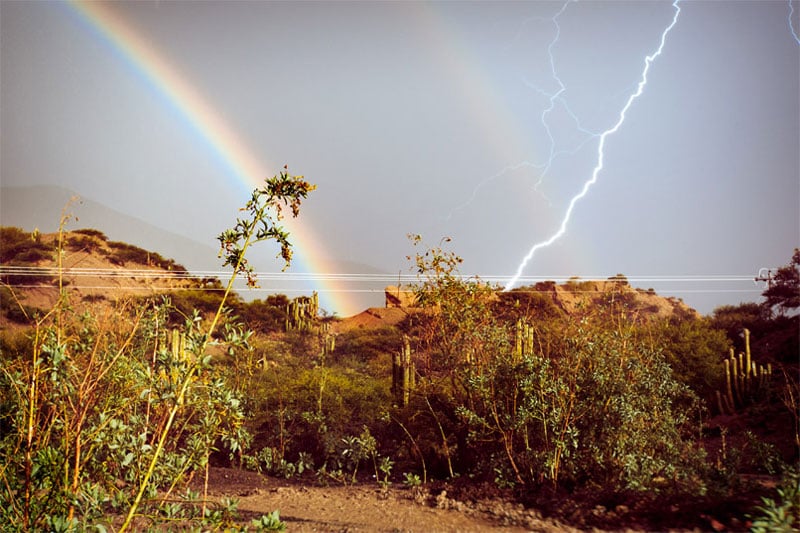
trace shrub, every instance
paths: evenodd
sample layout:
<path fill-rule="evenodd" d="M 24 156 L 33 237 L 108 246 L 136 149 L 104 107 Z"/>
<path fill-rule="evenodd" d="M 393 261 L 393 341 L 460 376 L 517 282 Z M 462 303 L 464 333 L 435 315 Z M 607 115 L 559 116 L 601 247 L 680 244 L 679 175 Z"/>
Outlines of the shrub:
<path fill-rule="evenodd" d="M 212 344 L 222 344 L 228 356 L 247 349 L 247 335 L 229 321 L 217 332 L 223 312 L 224 295 L 207 329 L 203 330 L 199 314 L 193 311 L 181 329 L 166 329 L 169 305 L 161 301 L 129 308 L 120 302 L 106 315 L 76 314 L 63 290 L 54 308 L 35 323 L 31 342 L 23 350 L 3 351 L 0 372 L 0 523 L 16 525 L 19 530 L 68 530 L 86 528 L 106 512 L 128 510 L 119 532 L 129 529 L 142 505 L 172 512 L 177 507 L 166 504 L 176 487 L 193 471 L 206 468 L 212 451 L 223 448 L 239 458 L 251 439 L 243 428 L 243 401 L 221 368 L 216 368 L 207 349 Z M 292 255 L 286 233 L 274 223 L 277 212 L 288 203 L 296 216 L 300 202 L 313 187 L 302 179 L 284 173 L 266 181 L 265 188 L 255 190 L 245 209 L 250 216 L 219 236 L 227 263 L 234 268 L 225 295 L 245 265 L 244 256 L 250 244 L 271 239 L 279 240 L 287 263 Z M 139 257 L 140 249 L 116 245 L 123 257 Z M 263 520 L 257 527 L 280 527 L 276 514 L 273 520 Z M 200 517 L 225 519 L 224 514 L 206 513 L 204 502 Z M 19 241 L 20 231 L 3 231 Z"/>
<path fill-rule="evenodd" d="M 5 264 L 19 264 L 30 263 L 45 259 L 52 259 L 54 251 L 54 247 L 50 244 L 42 242 L 38 233 L 30 233 L 16 227 L 0 227 L 0 263 Z"/>
<path fill-rule="evenodd" d="M 496 461 L 481 466 L 494 472 L 508 470 L 511 482 L 532 483 L 548 480 L 555 485 L 596 487 L 613 492 L 647 492 L 689 487 L 697 474 L 698 458 L 683 433 L 697 404 L 696 399 L 688 389 L 675 381 L 662 355 L 635 341 L 630 332 L 578 327 L 571 330 L 568 338 L 558 349 L 555 357 L 528 353 L 518 363 L 510 356 L 500 357 L 483 372 L 472 372 L 469 383 L 474 404 L 458 406 L 459 415 L 469 427 L 473 446 L 481 444 L 484 457 L 488 456 L 487 442 L 491 444 Z"/>
<path fill-rule="evenodd" d="M 557 316 L 525 328 L 502 325 L 487 305 L 489 288 L 457 276 L 458 257 L 437 248 L 416 255 L 416 267 L 420 274 L 419 298 L 436 306 L 417 330 L 415 361 L 420 375 L 408 406 L 396 414 L 419 449 L 438 438 L 438 445 L 453 472 L 451 458 L 470 475 L 493 480 L 503 486 L 518 484 L 535 486 L 546 480 L 556 487 L 597 489 L 614 493 L 637 492 L 701 491 L 700 468 L 702 455 L 696 452 L 687 433 L 699 411 L 699 399 L 688 387 L 676 381 L 661 349 L 642 341 L 629 299 L 614 297 L 586 310 L 578 321 Z M 572 279 L 568 290 L 583 290 L 583 283 Z"/>
<path fill-rule="evenodd" d="M 652 349 L 659 349 L 672 369 L 674 378 L 689 387 L 702 398 L 708 401 L 713 401 L 715 391 L 721 387 L 724 381 L 724 374 L 721 360 L 729 349 L 730 344 L 724 332 L 712 327 L 709 319 L 692 317 L 679 320 L 674 319 L 662 320 L 643 325 L 639 329 L 638 337 L 644 342 L 648 342 Z"/>
<path fill-rule="evenodd" d="M 782 532 L 791 532 L 800 530 L 800 476 L 796 470 L 788 470 L 782 477 L 780 485 L 776 490 L 776 498 L 763 497 L 761 505 L 757 507 L 758 514 L 752 517 L 753 521 L 751 531 L 755 533 Z"/>
<path fill-rule="evenodd" d="M 356 329 L 337 335 L 336 348 L 333 357 L 337 360 L 351 359 L 355 361 L 365 362 L 377 359 L 398 352 L 402 345 L 402 333 L 395 328 L 387 327 L 373 329 Z"/>
<path fill-rule="evenodd" d="M 508 292 L 498 292 L 498 300 L 494 305 L 494 311 L 500 319 L 507 323 L 513 323 L 519 319 L 532 320 L 547 320 L 565 316 L 563 310 L 557 306 L 549 293 L 554 290 L 555 282 L 541 282 L 533 286 L 516 288 Z"/>
<path fill-rule="evenodd" d="M 108 241 L 107 244 L 111 249 L 111 253 L 108 259 L 113 263 L 123 266 L 130 262 L 145 265 L 155 266 L 167 270 L 182 272 L 188 271 L 184 266 L 178 264 L 172 259 L 166 259 L 157 253 L 148 251 L 142 248 L 127 243 L 116 241 Z"/>
<path fill-rule="evenodd" d="M 77 234 L 84 235 L 97 238 L 102 241 L 108 241 L 107 236 L 101 231 L 96 229 L 86 228 L 81 229 L 77 229 L 72 231 L 73 234 Z"/>
<path fill-rule="evenodd" d="M 255 414 L 249 425 L 254 436 L 254 447 L 258 449 L 267 448 L 274 450 L 272 462 L 279 465 L 280 461 L 293 462 L 303 453 L 311 457 L 316 465 L 331 465 L 340 460 L 342 438 L 360 434 L 366 425 L 381 434 L 375 418 L 389 403 L 389 374 L 381 380 L 355 369 L 335 364 L 328 365 L 321 357 L 314 361 L 302 356 L 287 355 L 288 345 L 273 347 L 272 365 L 255 373 L 244 389 L 248 410 Z"/>
<path fill-rule="evenodd" d="M 10 320 L 18 324 L 29 324 L 37 315 L 42 313 L 41 310 L 25 305 L 17 300 L 9 287 L 0 286 L 0 312 Z"/>
<path fill-rule="evenodd" d="M 232 306 L 237 314 L 246 325 L 250 329 L 264 334 L 283 331 L 285 327 L 286 317 L 286 306 L 288 303 L 288 298 L 284 295 L 281 294 L 277 295 L 271 295 L 264 300 L 257 299 L 251 302 L 241 302 Z"/>
<path fill-rule="evenodd" d="M 102 242 L 93 236 L 81 234 L 75 235 L 74 234 L 68 236 L 65 243 L 67 248 L 74 251 L 97 252 L 100 248 Z"/>

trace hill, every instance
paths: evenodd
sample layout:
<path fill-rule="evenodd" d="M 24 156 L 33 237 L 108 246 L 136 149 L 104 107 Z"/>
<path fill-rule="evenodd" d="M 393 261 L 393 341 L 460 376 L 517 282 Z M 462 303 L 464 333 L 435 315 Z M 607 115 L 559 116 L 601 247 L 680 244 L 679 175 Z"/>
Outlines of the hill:
<path fill-rule="evenodd" d="M 93 229 L 81 229 L 64 233 L 65 253 L 62 258 L 62 282 L 77 301 L 96 302 L 102 300 L 114 301 L 126 296 L 139 296 L 173 292 L 182 289 L 202 289 L 219 282 L 215 279 L 194 277 L 184 266 L 155 252 L 124 242 L 110 240 L 103 232 Z M 559 285 L 554 282 L 545 282 L 497 294 L 496 301 L 500 308 L 511 306 L 521 309 L 531 316 L 556 313 L 577 317 L 591 308 L 613 300 L 624 303 L 628 311 L 641 319 L 698 316 L 697 312 L 676 298 L 659 296 L 652 290 L 645 291 L 631 287 L 623 277 L 617 276 L 604 281 L 582 280 L 575 279 Z M 58 267 L 55 257 L 58 233 L 31 233 L 12 227 L 4 227 L 0 253 L 3 281 L 13 289 L 21 305 L 37 309 L 48 309 L 55 303 L 58 292 Z M 357 329 L 370 329 L 396 326 L 411 312 L 416 311 L 411 294 L 394 287 L 386 287 L 385 307 L 372 307 L 338 322 L 333 328 L 336 333 Z M 6 302 L 3 307 L 8 309 L 10 304 Z"/>
<path fill-rule="evenodd" d="M 0 324 L 14 316 L 14 309 L 49 310 L 58 298 L 59 277 L 75 305 L 95 305 L 102 301 L 115 301 L 128 296 L 140 296 L 202 287 L 211 281 L 192 277 L 184 266 L 153 252 L 122 242 L 109 240 L 104 233 L 93 229 L 84 229 L 63 233 L 63 251 L 60 268 L 57 262 L 58 234 L 29 232 L 13 227 L 2 227 L 0 242 L 0 272 L 5 288 L 2 306 L 8 312 L 0 316 Z"/>
<path fill-rule="evenodd" d="M 125 242 L 135 246 L 158 251 L 173 258 L 190 271 L 198 274 L 219 271 L 221 264 L 217 257 L 216 241 L 204 244 L 151 224 L 139 218 L 122 213 L 84 196 L 80 193 L 56 186 L 32 186 L 28 187 L 0 187 L 0 226 L 15 226 L 30 232 L 37 229 L 44 233 L 57 232 L 60 214 L 72 197 L 79 197 L 78 201 L 70 207 L 70 211 L 77 217 L 77 221 L 68 227 L 99 228 L 112 240 Z M 356 283 L 342 282 L 341 287 L 352 288 L 354 292 L 347 297 L 353 304 L 361 309 L 381 304 L 382 282 L 359 279 Z M 354 273 L 387 276 L 388 272 L 375 266 L 334 257 L 323 259 L 329 274 L 341 274 Z M 275 293 L 309 294 L 311 290 L 306 283 L 279 283 L 272 281 L 270 286 L 258 291 L 243 291 L 239 294 L 246 300 L 261 298 L 266 294 Z M 251 257 L 258 271 L 265 269 L 255 257 Z M 273 254 L 265 252 L 264 259 L 271 262 Z M 260 254 L 260 250 L 255 250 L 256 256 Z"/>
<path fill-rule="evenodd" d="M 148 223 L 138 218 L 124 214 L 67 189 L 53 186 L 33 186 L 29 187 L 0 187 L 0 226 L 15 226 L 30 231 L 37 229 L 44 233 L 58 231 L 59 215 L 72 198 L 78 199 L 69 209 L 77 218 L 76 225 L 82 228 L 102 228 L 103 233 L 115 241 L 121 241 L 152 250 L 168 251 L 170 257 L 174 257 L 189 269 L 195 271 L 213 270 L 218 268 L 217 251 L 213 246 L 197 242 Z"/>
<path fill-rule="evenodd" d="M 511 308 L 515 309 L 515 314 L 533 319 L 558 314 L 578 318 L 601 306 L 615 301 L 624 305 L 627 313 L 641 321 L 670 318 L 700 318 L 699 313 L 677 298 L 660 296 L 652 290 L 644 290 L 632 287 L 622 278 L 617 277 L 607 280 L 572 280 L 560 285 L 553 282 L 543 282 L 534 286 L 518 288 L 506 293 L 498 292 L 494 297 L 495 309 L 500 313 Z M 409 316 L 424 310 L 415 305 L 412 292 L 388 285 L 385 289 L 385 307 L 370 307 L 361 312 L 332 324 L 332 332 L 338 334 L 360 329 L 367 330 L 398 326 Z"/>
<path fill-rule="evenodd" d="M 559 285 L 554 282 L 545 282 L 511 291 L 504 297 L 508 298 L 521 294 L 535 294 L 550 300 L 554 306 L 570 316 L 580 315 L 595 306 L 616 301 L 623 304 L 630 315 L 639 315 L 642 319 L 651 318 L 667 318 L 675 316 L 686 317 L 700 317 L 699 313 L 677 298 L 660 296 L 651 289 L 645 290 L 632 287 L 622 274 L 605 280 L 582 280 L 575 278 Z"/>

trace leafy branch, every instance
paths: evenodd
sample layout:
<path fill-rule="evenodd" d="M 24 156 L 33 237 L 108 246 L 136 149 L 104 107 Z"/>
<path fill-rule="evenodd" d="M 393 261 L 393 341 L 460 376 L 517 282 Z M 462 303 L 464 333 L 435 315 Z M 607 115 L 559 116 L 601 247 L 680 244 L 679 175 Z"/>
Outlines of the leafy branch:
<path fill-rule="evenodd" d="M 242 210 L 250 215 L 246 218 L 237 220 L 236 225 L 231 229 L 225 231 L 218 237 L 221 247 L 220 257 L 224 256 L 225 260 L 222 266 L 232 266 L 233 270 L 213 320 L 197 351 L 199 356 L 185 374 L 176 399 L 171 409 L 146 472 L 140 483 L 137 495 L 119 532 L 122 533 L 130 526 L 157 465 L 178 411 L 184 404 L 184 398 L 198 371 L 209 365 L 211 356 L 203 356 L 218 322 L 224 312 L 225 304 L 237 275 L 242 274 L 247 278 L 248 286 L 256 286 L 255 274 L 245 256 L 250 244 L 273 239 L 277 241 L 281 248 L 280 256 L 285 262 L 284 270 L 291 263 L 292 251 L 288 233 L 276 223 L 283 218 L 282 210 L 288 206 L 294 218 L 298 215 L 301 202 L 316 186 L 305 181 L 302 176 L 290 176 L 285 168 L 279 175 L 266 179 L 264 187 L 254 190 L 251 198 Z"/>

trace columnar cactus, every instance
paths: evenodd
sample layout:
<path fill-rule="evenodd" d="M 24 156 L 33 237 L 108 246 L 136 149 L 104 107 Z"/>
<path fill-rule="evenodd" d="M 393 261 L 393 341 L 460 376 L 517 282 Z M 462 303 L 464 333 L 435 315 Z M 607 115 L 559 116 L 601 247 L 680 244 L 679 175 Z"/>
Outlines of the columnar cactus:
<path fill-rule="evenodd" d="M 302 296 L 294 299 L 287 304 L 285 326 L 287 331 L 295 330 L 304 331 L 310 331 L 313 327 L 317 319 L 319 308 L 318 299 L 318 295 L 315 291 L 311 297 Z"/>
<path fill-rule="evenodd" d="M 718 406 L 721 413 L 732 414 L 736 412 L 737 407 L 743 407 L 751 402 L 753 398 L 763 394 L 767 391 L 772 370 L 771 364 L 761 365 L 751 360 L 750 341 L 750 331 L 744 328 L 745 342 L 745 352 L 736 356 L 733 349 L 730 350 L 730 357 L 724 360 L 726 379 L 724 395 L 720 391 L 716 392 Z"/>
<path fill-rule="evenodd" d="M 392 390 L 398 402 L 404 406 L 408 404 L 411 390 L 415 387 L 415 368 L 411 359 L 411 350 L 408 336 L 404 336 L 403 345 L 399 353 L 394 354 L 393 361 L 392 377 L 393 379 Z"/>
<path fill-rule="evenodd" d="M 533 327 L 521 319 L 516 322 L 515 339 L 513 355 L 515 362 L 520 362 L 523 357 L 533 355 Z"/>

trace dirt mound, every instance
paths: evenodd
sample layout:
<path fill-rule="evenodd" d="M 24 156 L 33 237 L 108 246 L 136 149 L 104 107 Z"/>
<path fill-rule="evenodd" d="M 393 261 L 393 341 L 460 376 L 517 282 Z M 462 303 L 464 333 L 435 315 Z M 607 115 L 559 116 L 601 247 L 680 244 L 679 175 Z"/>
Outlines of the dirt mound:
<path fill-rule="evenodd" d="M 419 312 L 418 310 L 399 307 L 390 307 L 386 308 L 369 308 L 353 316 L 345 318 L 332 324 L 332 333 L 341 333 L 360 328 L 365 329 L 372 329 L 395 326 L 411 314 Z"/>
<path fill-rule="evenodd" d="M 79 230 L 63 234 L 61 264 L 58 263 L 58 234 L 30 234 L 29 243 L 18 242 L 13 249 L 7 251 L 8 257 L 0 269 L 5 287 L 13 291 L 13 297 L 21 306 L 45 311 L 51 309 L 58 299 L 60 284 L 65 288 L 72 305 L 79 309 L 88 306 L 102 306 L 104 302 L 112 302 L 131 296 L 145 296 L 182 289 L 198 288 L 202 282 L 192 276 L 180 265 L 155 253 L 121 242 L 108 241 L 104 234 L 96 230 Z M 7 321 L 5 317 L 0 314 L 0 321 Z"/>
<path fill-rule="evenodd" d="M 684 304 L 679 298 L 658 296 L 652 289 L 645 290 L 632 287 L 623 279 L 610 278 L 609 280 L 586 280 L 574 279 L 560 285 L 553 282 L 540 283 L 535 286 L 521 289 L 523 291 L 532 291 L 549 296 L 557 307 L 569 315 L 578 315 L 593 307 L 606 304 L 623 303 L 632 316 L 638 314 L 644 318 L 667 318 L 675 315 L 688 316 L 699 316 L 698 312 Z"/>

